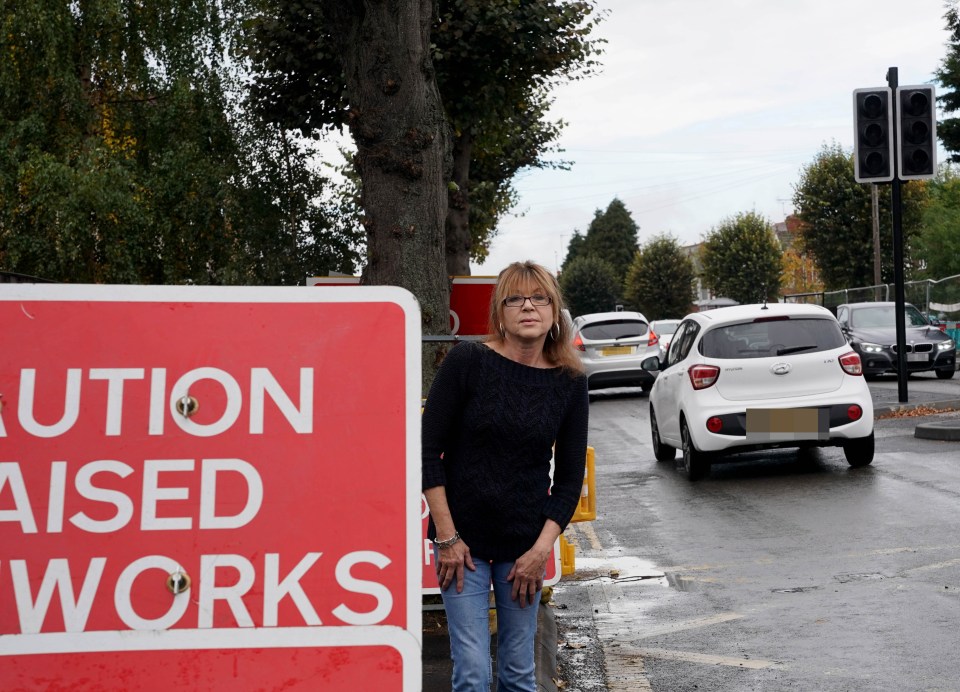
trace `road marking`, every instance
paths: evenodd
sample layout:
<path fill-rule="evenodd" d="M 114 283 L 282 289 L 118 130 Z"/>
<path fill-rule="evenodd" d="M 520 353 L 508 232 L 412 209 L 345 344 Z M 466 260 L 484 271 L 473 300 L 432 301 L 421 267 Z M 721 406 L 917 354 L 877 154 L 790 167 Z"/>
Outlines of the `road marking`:
<path fill-rule="evenodd" d="M 743 614 L 732 612 L 727 613 L 720 613 L 713 616 L 693 619 L 689 620 L 666 624 L 651 628 L 645 628 L 643 632 L 636 636 L 637 639 L 643 639 L 651 637 L 656 637 L 668 634 L 711 626 L 722 623 L 743 618 Z"/>
<path fill-rule="evenodd" d="M 911 546 L 906 546 L 878 549 L 866 551 L 846 553 L 845 556 L 850 557 L 867 557 L 877 555 L 888 555 L 904 553 L 915 553 L 931 551 L 941 552 L 960 549 L 960 545 L 955 545 Z"/>
<path fill-rule="evenodd" d="M 668 573 L 672 572 L 677 573 L 716 570 L 731 567 L 741 566 L 745 564 L 763 565 L 776 564 L 778 560 L 771 557 L 764 557 L 750 560 L 720 563 L 712 563 L 697 565 L 676 565 L 659 568 L 664 572 Z"/>
<path fill-rule="evenodd" d="M 902 572 L 903 577 L 904 576 L 910 575 L 922 572 L 933 571 L 954 566 L 960 564 L 960 558 L 924 565 L 909 569 Z"/>
<path fill-rule="evenodd" d="M 583 530 L 587 537 L 592 549 L 599 551 L 603 549 L 602 544 L 595 530 L 592 522 L 589 522 L 584 525 Z"/>
<path fill-rule="evenodd" d="M 733 567 L 741 567 L 745 565 L 764 565 L 775 564 L 779 561 L 771 556 L 740 561 L 685 565 L 675 565 L 658 568 L 666 573 L 682 574 L 692 572 L 701 572 L 715 570 L 721 570 Z M 838 558 L 860 558 L 907 553 L 940 552 L 958 550 L 960 546 L 955 545 L 904 546 L 849 552 L 834 556 Z M 689 580 L 696 579 L 693 577 L 682 577 Z"/>
<path fill-rule="evenodd" d="M 623 656 L 619 646 L 621 634 L 633 634 L 632 630 L 628 633 L 622 633 L 623 610 L 614 620 L 595 615 L 594 620 L 603 655 L 607 686 L 607 692 L 618 692 L 653 691 L 648 679 L 647 680 L 642 657 L 638 655 Z M 618 584 L 614 582 L 607 584 L 601 583 L 600 592 L 603 603 L 599 603 L 596 598 L 591 598 L 598 613 L 601 607 L 609 608 L 615 604 L 627 606 L 624 610 L 639 610 L 640 603 L 622 598 L 623 594 Z M 591 522 L 585 522 L 570 525 L 576 529 L 576 536 L 582 535 L 594 551 L 603 552 L 604 548 Z M 596 593 L 594 589 L 588 589 L 588 594 Z"/>
<path fill-rule="evenodd" d="M 751 659 L 703 654 L 692 652 L 676 651 L 654 648 L 631 649 L 630 653 L 649 658 L 667 659 L 707 665 L 720 665 L 743 668 L 760 669 L 783 666 L 780 662 L 758 659 Z"/>
<path fill-rule="evenodd" d="M 587 540 L 591 549 L 598 551 L 603 551 L 603 546 L 594 528 L 592 522 L 578 522 L 578 523 L 568 525 L 574 529 L 576 533 L 582 534 Z"/>
<path fill-rule="evenodd" d="M 653 690 L 645 674 L 643 659 L 639 654 L 626 657 L 621 655 L 614 659 L 608 656 L 607 646 L 604 646 L 604 653 L 606 661 L 607 675 L 607 692 L 632 692 L 636 690 Z"/>
<path fill-rule="evenodd" d="M 663 636 L 678 632 L 707 627 L 743 618 L 741 613 L 730 612 L 642 629 L 636 625 L 643 617 L 647 604 L 624 597 L 621 585 L 615 580 L 611 582 L 600 582 L 597 589 L 590 589 L 595 612 L 593 619 L 604 657 L 608 692 L 627 692 L 652 690 L 644 665 L 644 657 L 706 665 L 716 665 L 752 669 L 761 669 L 782 666 L 780 662 L 758 659 L 741 658 L 655 648 L 638 647 L 624 642 Z M 573 535 L 568 538 L 578 549 L 581 537 L 592 551 L 603 552 L 604 548 L 591 521 L 571 525 Z M 722 569 L 736 563 L 720 564 L 709 564 L 681 566 L 665 568 L 661 572 L 701 572 Z M 775 563 L 773 558 L 761 558 L 750 562 L 760 565 Z M 687 580 L 714 581 L 715 577 L 689 576 Z"/>

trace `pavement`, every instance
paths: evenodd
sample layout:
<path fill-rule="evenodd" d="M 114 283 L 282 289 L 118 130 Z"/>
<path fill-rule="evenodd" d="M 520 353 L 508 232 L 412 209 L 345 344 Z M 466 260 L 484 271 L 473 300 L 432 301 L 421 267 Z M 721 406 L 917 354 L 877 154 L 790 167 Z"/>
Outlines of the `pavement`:
<path fill-rule="evenodd" d="M 922 380 L 917 377 L 907 380 L 907 402 L 900 402 L 898 386 L 884 388 L 870 387 L 875 409 L 875 417 L 894 414 L 909 415 L 911 411 L 922 409 L 933 412 L 938 411 L 960 411 L 960 384 L 954 385 L 952 393 L 944 394 L 944 383 L 937 384 L 934 380 Z M 960 441 L 960 418 L 953 417 L 941 420 L 929 421 L 923 420 L 918 423 L 915 429 L 915 437 L 925 439 L 944 441 Z"/>
<path fill-rule="evenodd" d="M 907 381 L 907 402 L 900 402 L 898 390 L 895 380 L 892 387 L 886 388 L 871 387 L 875 416 L 901 411 L 907 411 L 923 407 L 935 410 L 947 410 L 960 409 L 960 383 L 957 384 L 956 394 L 952 396 L 932 386 L 926 386 L 930 380 L 925 381 L 914 378 Z"/>
<path fill-rule="evenodd" d="M 918 409 L 934 411 L 960 410 L 960 382 L 957 387 L 955 396 L 945 395 L 942 386 L 927 386 L 925 380 L 909 379 L 907 385 L 907 402 L 899 401 L 899 387 L 871 387 L 875 417 L 887 415 L 905 414 Z M 449 645 L 442 606 L 437 609 L 425 610 L 424 617 L 422 668 L 422 692 L 450 692 L 452 667 L 449 655 Z M 557 626 L 552 605 L 542 603 L 539 607 L 536 646 L 536 665 L 538 692 L 557 692 Z M 937 440 L 960 441 L 960 417 L 947 420 L 918 423 L 915 436 Z M 491 645 L 494 664 L 494 681 L 496 673 L 496 637 L 491 636 Z"/>

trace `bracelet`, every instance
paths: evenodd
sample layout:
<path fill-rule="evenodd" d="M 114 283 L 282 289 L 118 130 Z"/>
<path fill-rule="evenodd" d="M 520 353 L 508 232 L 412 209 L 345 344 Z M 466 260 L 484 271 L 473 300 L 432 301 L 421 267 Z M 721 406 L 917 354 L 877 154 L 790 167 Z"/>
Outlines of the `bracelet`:
<path fill-rule="evenodd" d="M 460 536 L 458 532 L 455 532 L 451 538 L 444 540 L 438 540 L 434 537 L 433 541 L 436 546 L 441 549 L 451 547 L 460 541 Z"/>

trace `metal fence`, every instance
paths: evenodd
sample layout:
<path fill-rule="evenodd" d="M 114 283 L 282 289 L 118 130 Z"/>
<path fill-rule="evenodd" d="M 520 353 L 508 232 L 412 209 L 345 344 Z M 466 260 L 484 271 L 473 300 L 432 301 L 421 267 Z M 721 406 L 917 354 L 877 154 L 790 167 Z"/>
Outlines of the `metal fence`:
<path fill-rule="evenodd" d="M 904 287 L 905 300 L 925 313 L 942 320 L 956 321 L 960 319 L 960 274 L 936 280 L 924 280 L 905 282 Z M 783 302 L 817 304 L 833 310 L 840 304 L 874 301 L 894 301 L 894 284 L 881 284 L 874 286 L 869 286 L 829 291 L 789 294 L 783 296 Z"/>
<path fill-rule="evenodd" d="M 913 305 L 937 322 L 956 340 L 960 341 L 960 274 L 936 280 L 924 280 L 904 282 L 904 301 Z M 782 295 L 784 302 L 797 303 L 817 304 L 836 312 L 836 307 L 840 304 L 875 301 L 893 301 L 895 297 L 895 288 L 893 283 L 830 291 Z"/>

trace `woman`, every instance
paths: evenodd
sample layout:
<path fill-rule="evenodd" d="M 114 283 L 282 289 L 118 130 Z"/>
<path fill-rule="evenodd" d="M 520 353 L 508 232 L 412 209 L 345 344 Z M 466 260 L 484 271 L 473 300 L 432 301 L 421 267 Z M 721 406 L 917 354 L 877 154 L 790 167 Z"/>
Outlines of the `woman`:
<path fill-rule="evenodd" d="M 536 691 L 534 647 L 540 593 L 550 550 L 576 510 L 584 478 L 589 404 L 586 381 L 561 311 L 564 307 L 557 280 L 544 267 L 528 261 L 511 264 L 499 274 L 490 305 L 490 337 L 484 342 L 463 342 L 452 348 L 440 366 L 425 403 L 422 421 L 423 490 L 431 513 L 428 535 L 434 542 L 437 571 L 450 634 L 454 692 L 489 690 L 492 679 L 488 617 L 490 588 L 493 584 L 497 614 L 498 690 Z M 554 460 L 551 486 L 551 456 Z"/>

